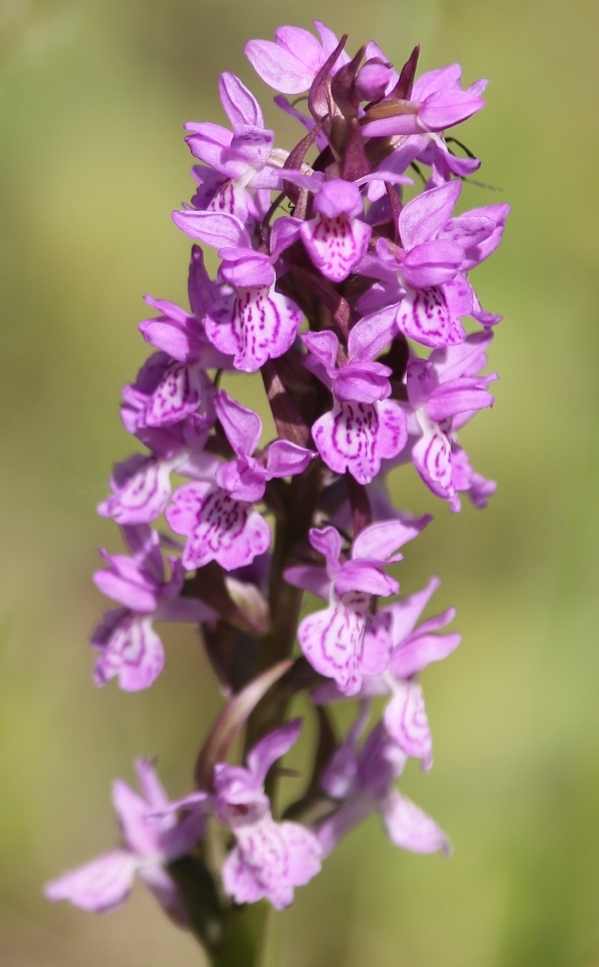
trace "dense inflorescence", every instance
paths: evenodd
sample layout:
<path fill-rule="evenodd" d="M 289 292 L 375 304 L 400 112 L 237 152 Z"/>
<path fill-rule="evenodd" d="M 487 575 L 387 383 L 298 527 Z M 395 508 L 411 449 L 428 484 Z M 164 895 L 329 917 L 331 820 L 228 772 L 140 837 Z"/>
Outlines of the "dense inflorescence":
<path fill-rule="evenodd" d="M 190 204 L 172 214 L 178 229 L 218 254 L 220 264 L 214 280 L 205 267 L 203 249 L 193 244 L 189 269 L 189 309 L 147 296 L 154 315 L 139 326 L 153 353 L 123 394 L 121 421 L 144 448 L 116 466 L 99 513 L 119 523 L 128 554 L 108 555 L 94 582 L 118 607 L 106 614 L 92 637 L 98 686 L 115 677 L 127 692 L 150 687 L 164 668 L 164 648 L 153 622 L 185 621 L 200 627 L 205 649 L 227 703 L 198 755 L 195 792 L 171 804 L 148 761 L 137 762 L 142 797 L 118 781 L 113 796 L 122 834 L 122 846 L 48 885 L 47 895 L 104 912 L 122 904 L 137 873 L 177 923 L 191 925 L 212 951 L 219 950 L 229 910 L 264 898 L 284 908 L 344 835 L 370 813 L 379 812 L 392 843 L 421 854 L 450 848 L 442 830 L 394 787 L 410 756 L 431 768 L 432 745 L 419 674 L 458 646 L 459 634 L 445 631 L 454 611 L 420 620 L 440 582 L 434 576 L 422 590 L 405 598 L 387 567 L 403 559 L 399 551 L 431 522 L 394 508 L 385 480 L 390 470 L 411 463 L 430 491 L 458 512 L 462 494 L 483 508 L 496 485 L 473 470 L 457 433 L 476 412 L 493 404 L 486 358 L 499 317 L 483 310 L 468 275 L 499 246 L 509 206 L 496 203 L 456 213 L 463 183 L 481 164 L 443 133 L 483 108 L 484 80 L 462 89 L 459 64 L 416 76 L 417 48 L 398 74 L 376 43 L 365 44 L 352 59 L 330 29 L 315 21 L 318 38 L 302 28 L 280 27 L 274 41 L 250 40 L 245 52 L 259 76 L 278 92 L 274 102 L 305 128 L 291 152 L 277 147 L 255 97 L 232 72 L 220 75 L 220 98 L 230 126 L 209 122 L 186 124 L 197 189 Z M 302 720 L 286 721 L 290 699 L 304 691 L 318 724 L 308 786 L 281 818 L 273 800 L 278 761 L 298 739 Z M 234 399 L 232 374 L 260 372 L 277 436 L 265 444 L 260 416 Z M 356 719 L 345 738 L 335 737 L 330 704 L 357 699 Z M 240 730 L 246 730 L 243 766 L 225 762 Z M 217 871 L 205 837 L 220 836 L 227 857 Z M 300 616 L 305 590 L 324 602 L 316 611 Z M 376 696 L 386 696 L 381 719 L 366 732 Z"/>

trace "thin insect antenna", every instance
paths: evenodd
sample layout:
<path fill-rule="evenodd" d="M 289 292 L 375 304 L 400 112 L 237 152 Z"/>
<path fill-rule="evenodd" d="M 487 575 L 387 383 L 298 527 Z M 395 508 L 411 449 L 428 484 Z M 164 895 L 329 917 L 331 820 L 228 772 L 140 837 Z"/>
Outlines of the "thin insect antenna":
<path fill-rule="evenodd" d="M 304 101 L 308 102 L 308 95 L 301 95 L 293 100 L 291 103 L 294 108 L 300 103 Z"/>
<path fill-rule="evenodd" d="M 453 137 L 448 137 L 445 139 L 447 146 L 451 143 L 457 144 L 466 154 L 470 158 L 474 160 L 478 160 L 476 156 L 472 153 L 470 149 L 460 141 Z"/>
<path fill-rule="evenodd" d="M 505 190 L 501 187 L 492 185 L 475 180 L 465 176 L 458 176 L 462 182 L 477 187 L 487 190 L 497 192 L 502 192 Z"/>
<path fill-rule="evenodd" d="M 424 185 L 425 183 L 426 185 L 426 179 L 417 163 L 413 161 L 410 166 L 410 167 L 414 169 L 417 174 L 421 179 Z"/>

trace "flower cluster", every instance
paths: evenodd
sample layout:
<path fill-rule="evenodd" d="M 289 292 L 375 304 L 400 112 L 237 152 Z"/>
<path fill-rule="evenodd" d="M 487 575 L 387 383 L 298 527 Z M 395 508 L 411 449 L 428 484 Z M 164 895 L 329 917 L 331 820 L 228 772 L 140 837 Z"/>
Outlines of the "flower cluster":
<path fill-rule="evenodd" d="M 122 903 L 137 872 L 180 924 L 204 922 L 195 891 L 178 874 L 179 864 L 192 857 L 213 885 L 214 912 L 204 939 L 211 950 L 222 943 L 222 926 L 233 906 L 267 898 L 277 909 L 292 903 L 294 887 L 309 882 L 341 837 L 365 816 L 378 811 L 393 844 L 422 853 L 450 848 L 442 830 L 394 787 L 409 757 L 432 766 L 432 743 L 419 675 L 458 646 L 459 634 L 443 632 L 454 611 L 420 620 L 440 582 L 434 576 L 423 590 L 403 598 L 392 566 L 403 559 L 399 551 L 431 522 L 394 508 L 385 477 L 399 465 L 412 465 L 430 491 L 458 512 L 462 493 L 483 508 L 496 485 L 473 470 L 457 435 L 468 419 L 493 403 L 486 357 L 499 316 L 483 311 L 469 274 L 499 246 L 509 206 L 494 204 L 456 211 L 466 180 L 481 164 L 444 133 L 483 108 L 484 80 L 463 88 L 458 64 L 416 76 L 418 48 L 398 73 L 373 41 L 351 56 L 331 30 L 315 20 L 318 37 L 301 28 L 281 27 L 273 41 L 250 40 L 245 52 L 261 79 L 277 91 L 275 103 L 305 129 L 291 152 L 277 147 L 256 98 L 232 72 L 220 75 L 219 90 L 228 125 L 206 122 L 186 124 L 197 191 L 172 218 L 181 231 L 218 254 L 219 268 L 213 280 L 197 243 L 190 252 L 189 309 L 147 296 L 154 314 L 139 327 L 154 352 L 122 394 L 122 424 L 144 449 L 114 467 L 109 496 L 97 510 L 120 524 L 129 555 L 102 555 L 107 566 L 94 576 L 99 589 L 118 603 L 92 634 L 97 685 L 115 677 L 128 692 L 150 687 L 164 667 L 164 649 L 153 622 L 186 621 L 200 626 L 208 657 L 228 702 L 198 756 L 195 793 L 169 805 L 149 762 L 137 763 L 144 799 L 117 782 L 114 797 L 124 846 L 49 885 L 48 896 L 101 912 Z M 280 820 L 272 799 L 278 760 L 298 739 L 301 721 L 284 722 L 289 699 L 303 690 L 320 724 L 309 787 Z M 275 431 L 266 441 L 260 416 L 235 399 L 235 374 L 260 372 Z M 357 698 L 358 715 L 346 738 L 334 737 L 331 704 Z M 219 872 L 205 859 L 204 840 L 212 828 L 228 853 Z M 235 738 L 246 727 L 245 766 L 224 761 Z M 362 741 L 376 696 L 387 696 L 380 718 Z M 301 617 L 303 592 L 324 600 L 324 605 Z"/>

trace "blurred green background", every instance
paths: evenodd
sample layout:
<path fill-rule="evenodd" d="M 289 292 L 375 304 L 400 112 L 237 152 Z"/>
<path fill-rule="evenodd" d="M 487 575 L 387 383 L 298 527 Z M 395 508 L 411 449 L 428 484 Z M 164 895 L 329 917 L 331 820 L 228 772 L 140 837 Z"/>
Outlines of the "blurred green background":
<path fill-rule="evenodd" d="M 435 740 L 436 766 L 427 776 L 410 767 L 402 787 L 444 826 L 456 847 L 453 859 L 411 856 L 389 846 L 375 818 L 363 826 L 327 862 L 320 878 L 298 893 L 294 907 L 274 918 L 269 967 L 597 967 L 599 963 L 599 675 L 597 565 L 597 283 L 599 264 L 596 187 L 599 5 L 588 0 L 377 0 L 307 4 L 292 0 L 0 0 L 0 266 L 3 322 L 0 355 L 1 492 L 0 669 L 0 962 L 3 967 L 185 967 L 203 962 L 192 941 L 162 918 L 141 886 L 125 909 L 105 919 L 43 902 L 41 883 L 103 850 L 115 840 L 108 786 L 115 775 L 131 780 L 134 755 L 158 754 L 162 776 L 173 796 L 187 792 L 194 751 L 219 701 L 192 630 L 169 631 L 167 669 L 151 692 L 133 695 L 93 688 L 87 636 L 105 604 L 90 582 L 98 546 L 118 547 L 116 527 L 94 516 L 112 461 L 131 452 L 118 418 L 119 391 L 148 353 L 135 327 L 144 314 L 143 293 L 184 300 L 188 241 L 170 222 L 170 210 L 191 196 L 190 161 L 180 130 L 184 120 L 223 120 L 215 95 L 218 71 L 234 70 L 267 105 L 272 94 L 253 76 L 241 50 L 250 37 L 270 37 L 279 22 L 308 26 L 311 14 L 350 36 L 350 48 L 375 38 L 398 65 L 420 41 L 423 70 L 460 60 L 467 82 L 489 76 L 488 109 L 460 129 L 470 148 L 484 160 L 480 179 L 503 189 L 500 196 L 472 186 L 464 190 L 468 207 L 505 199 L 514 206 L 503 248 L 474 277 L 485 307 L 504 314 L 491 361 L 501 374 L 496 404 L 463 435 L 477 469 L 501 483 L 489 510 L 453 516 L 407 471 L 394 478 L 397 501 L 414 513 L 433 508 L 437 521 L 408 551 L 398 575 L 409 592 L 435 572 L 444 579 L 436 609 L 455 603 L 464 643 L 455 655 L 423 676 Z"/>

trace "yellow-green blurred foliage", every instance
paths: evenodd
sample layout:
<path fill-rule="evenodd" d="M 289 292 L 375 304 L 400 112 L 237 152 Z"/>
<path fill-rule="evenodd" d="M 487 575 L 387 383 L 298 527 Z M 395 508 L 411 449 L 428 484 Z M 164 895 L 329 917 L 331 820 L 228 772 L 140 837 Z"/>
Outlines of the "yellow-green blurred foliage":
<path fill-rule="evenodd" d="M 504 190 L 500 195 L 471 186 L 463 192 L 469 207 L 506 199 L 514 206 L 502 250 L 475 274 L 484 306 L 504 314 L 491 361 L 501 374 L 495 410 L 482 414 L 465 436 L 477 469 L 501 483 L 489 510 L 452 516 L 407 469 L 394 478 L 396 499 L 411 512 L 436 511 L 437 521 L 407 551 L 398 575 L 409 592 L 435 572 L 443 578 L 439 607 L 456 603 L 463 644 L 456 654 L 424 675 L 437 758 L 427 777 L 410 767 L 402 787 L 444 826 L 456 847 L 452 860 L 413 856 L 391 848 L 374 818 L 346 841 L 289 911 L 274 917 L 270 967 L 592 967 L 599 965 L 599 770 L 597 537 L 597 291 L 599 238 L 596 188 L 599 6 L 587 0 L 367 0 L 321 0 L 312 6 L 292 0 L 0 0 L 1 399 L 0 764 L 0 962 L 3 967 L 184 967 L 203 962 L 193 943 L 161 916 L 140 887 L 126 908 L 106 919 L 43 902 L 42 881 L 97 854 L 115 839 L 109 785 L 115 775 L 131 780 L 133 756 L 154 753 L 171 794 L 186 792 L 195 749 L 220 700 L 192 631 L 167 631 L 167 670 L 150 692 L 134 695 L 93 688 L 87 636 L 104 603 L 90 582 L 98 545 L 119 546 L 115 526 L 94 516 L 111 463 L 131 450 L 118 418 L 119 391 L 148 353 L 135 327 L 144 314 L 143 293 L 184 300 L 188 241 L 170 222 L 170 211 L 190 196 L 189 157 L 180 132 L 184 120 L 221 119 L 215 88 L 219 70 L 237 71 L 267 105 L 271 96 L 243 59 L 242 46 L 249 37 L 270 37 L 280 21 L 307 26 L 312 15 L 349 34 L 352 48 L 373 37 L 397 65 L 421 42 L 423 70 L 460 60 L 468 80 L 489 76 L 488 109 L 461 129 L 461 136 L 484 161 L 481 179 Z"/>

